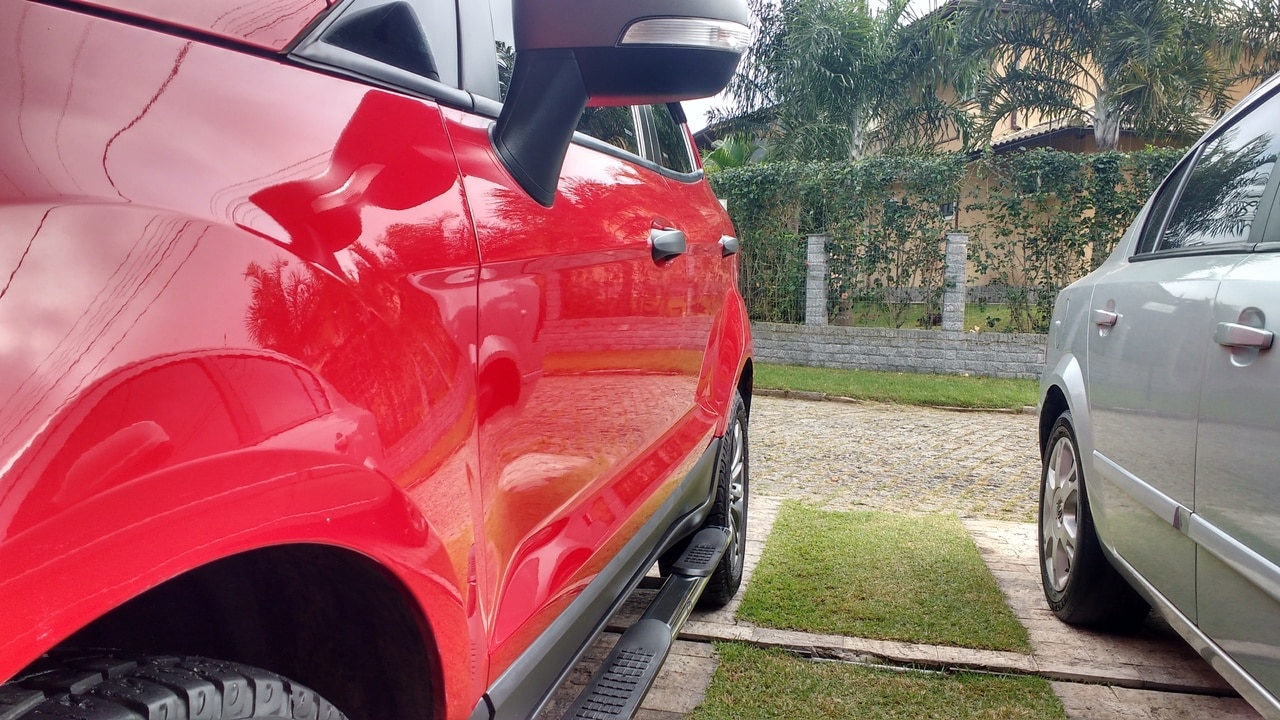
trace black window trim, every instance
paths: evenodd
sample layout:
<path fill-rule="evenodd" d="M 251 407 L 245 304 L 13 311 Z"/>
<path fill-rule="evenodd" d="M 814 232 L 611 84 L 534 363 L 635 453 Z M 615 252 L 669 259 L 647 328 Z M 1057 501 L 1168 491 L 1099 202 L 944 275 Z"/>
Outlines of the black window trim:
<path fill-rule="evenodd" d="M 354 5 L 366 0 L 345 0 L 337 4 L 309 29 L 288 54 L 290 59 L 304 66 L 396 92 L 434 101 L 465 111 L 474 112 L 476 98 L 470 93 L 446 83 L 430 79 L 346 49 L 325 43 L 321 39 L 327 29 Z M 461 18 L 455 18 L 455 34 L 460 26 Z M 395 2 L 399 0 L 383 0 L 375 5 Z M 460 55 L 462 37 L 457 37 Z M 459 75 L 463 73 L 459 56 Z"/>

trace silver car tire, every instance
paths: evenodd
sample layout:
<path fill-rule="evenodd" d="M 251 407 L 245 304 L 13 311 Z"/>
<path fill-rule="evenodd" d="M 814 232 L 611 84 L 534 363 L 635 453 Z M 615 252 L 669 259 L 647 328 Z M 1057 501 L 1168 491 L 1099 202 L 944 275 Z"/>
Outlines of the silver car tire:
<path fill-rule="evenodd" d="M 1149 606 L 1112 566 L 1104 554 L 1094 527 L 1079 448 L 1070 412 L 1063 412 L 1055 421 L 1043 452 L 1038 525 L 1038 545 L 1042 584 L 1049 606 L 1058 618 L 1072 625 L 1122 627 L 1136 623 L 1149 613 Z"/>

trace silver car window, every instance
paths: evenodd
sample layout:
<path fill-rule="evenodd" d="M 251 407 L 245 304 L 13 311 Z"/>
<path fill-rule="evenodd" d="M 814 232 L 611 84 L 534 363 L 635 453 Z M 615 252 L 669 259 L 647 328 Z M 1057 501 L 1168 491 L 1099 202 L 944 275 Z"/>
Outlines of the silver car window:
<path fill-rule="evenodd" d="M 1280 96 L 1273 96 L 1212 139 L 1206 146 L 1187 180 L 1161 235 L 1157 251 L 1170 250 L 1246 242 L 1272 172 L 1280 155 L 1280 135 L 1277 131 L 1276 120 L 1280 115 Z"/>

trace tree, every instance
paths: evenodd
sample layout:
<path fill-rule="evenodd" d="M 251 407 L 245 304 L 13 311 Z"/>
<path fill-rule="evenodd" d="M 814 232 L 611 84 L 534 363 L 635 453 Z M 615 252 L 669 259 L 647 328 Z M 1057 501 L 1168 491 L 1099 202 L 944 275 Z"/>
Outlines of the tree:
<path fill-rule="evenodd" d="M 1241 0 L 1237 16 L 1238 38 L 1244 61 L 1241 78 L 1257 83 L 1280 71 L 1280 9 L 1275 0 Z M 1227 41 L 1234 39 L 1232 35 L 1228 35 Z"/>
<path fill-rule="evenodd" d="M 756 134 L 767 139 L 774 158 L 808 160 L 845 160 L 863 157 L 870 149 L 892 145 L 932 147 L 942 136 L 967 134 L 968 116 L 956 103 L 947 99 L 951 87 L 963 84 L 952 60 L 959 58 L 950 24 L 915 17 L 907 10 L 908 0 L 889 0 L 885 8 L 876 12 L 866 0 L 750 0 L 760 31 L 729 88 L 737 104 L 717 120 L 733 119 L 737 130 L 745 129 L 743 119 L 754 120 Z"/>
<path fill-rule="evenodd" d="M 998 122 L 1021 110 L 1044 118 L 1092 125 L 1099 150 L 1117 149 L 1122 126 L 1147 137 L 1195 135 L 1203 130 L 1208 116 L 1218 117 L 1230 104 L 1228 92 L 1240 60 L 1232 44 L 1221 42 L 1229 33 L 1223 21 L 1236 15 L 1234 0 L 1015 0 L 975 0 L 962 14 L 963 34 L 971 45 L 971 56 L 980 58 L 992 69 L 980 82 L 975 97 L 981 108 L 986 134 Z"/>
<path fill-rule="evenodd" d="M 713 173 L 732 168 L 740 167 L 750 164 L 761 149 L 760 144 L 745 134 L 735 133 L 714 142 L 713 149 L 703 157 L 703 165 L 706 172 Z"/>

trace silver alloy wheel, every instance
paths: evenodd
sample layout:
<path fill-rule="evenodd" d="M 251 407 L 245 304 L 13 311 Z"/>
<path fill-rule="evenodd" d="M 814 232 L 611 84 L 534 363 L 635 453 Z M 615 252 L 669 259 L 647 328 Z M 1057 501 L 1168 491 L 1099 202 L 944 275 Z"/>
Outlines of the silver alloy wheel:
<path fill-rule="evenodd" d="M 1041 514 L 1041 559 L 1045 572 L 1055 591 L 1060 593 L 1064 591 L 1072 571 L 1079 540 L 1080 496 L 1080 471 L 1076 461 L 1077 456 L 1072 438 L 1066 434 L 1057 438 L 1048 457 L 1043 486 Z"/>
<path fill-rule="evenodd" d="M 730 438 L 729 493 L 730 545 L 726 552 L 729 557 L 729 574 L 732 578 L 740 572 L 746 540 L 745 535 L 746 528 L 744 519 L 745 505 L 746 459 L 745 435 L 742 417 L 735 417 L 730 428 Z"/>

